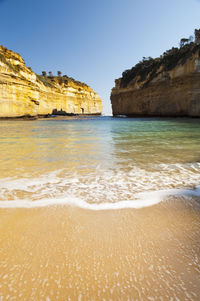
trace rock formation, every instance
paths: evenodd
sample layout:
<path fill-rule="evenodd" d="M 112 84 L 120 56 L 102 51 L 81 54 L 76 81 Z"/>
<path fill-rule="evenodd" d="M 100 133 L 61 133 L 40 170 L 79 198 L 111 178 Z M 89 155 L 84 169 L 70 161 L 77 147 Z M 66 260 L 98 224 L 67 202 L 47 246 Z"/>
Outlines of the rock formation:
<path fill-rule="evenodd" d="M 144 59 L 131 69 L 124 71 L 121 78 L 115 81 L 115 86 L 112 90 L 111 99 L 113 115 L 142 116 L 181 116 L 200 117 L 200 46 L 199 41 L 197 38 L 197 32 L 195 32 L 196 36 L 195 44 L 193 42 L 186 44 L 180 48 L 173 48 L 165 52 L 161 57 L 153 59 L 151 58 Z"/>
<path fill-rule="evenodd" d="M 0 117 L 11 117 L 34 116 L 42 116 L 54 114 L 91 114 L 100 115 L 102 111 L 102 102 L 98 94 L 93 91 L 89 86 L 66 76 L 61 77 L 47 76 L 40 76 L 34 73 L 31 69 L 26 66 L 24 61 L 20 55 L 1 46 L 0 47 Z"/>

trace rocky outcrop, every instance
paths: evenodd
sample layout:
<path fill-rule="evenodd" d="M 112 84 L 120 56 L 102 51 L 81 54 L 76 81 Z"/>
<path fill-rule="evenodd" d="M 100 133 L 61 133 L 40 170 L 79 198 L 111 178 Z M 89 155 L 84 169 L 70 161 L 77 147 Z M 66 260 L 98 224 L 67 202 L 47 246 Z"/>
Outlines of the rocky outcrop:
<path fill-rule="evenodd" d="M 113 115 L 142 116 L 183 116 L 200 117 L 200 45 L 196 43 L 185 44 L 182 48 L 173 48 L 164 53 L 160 58 L 153 59 L 151 58 L 146 58 L 131 69 L 124 72 L 121 78 L 115 81 L 115 86 L 112 90 L 111 99 Z"/>
<path fill-rule="evenodd" d="M 56 77 L 52 76 L 40 76 L 34 73 L 30 68 L 26 67 L 25 63 L 21 56 L 18 54 L 9 50 L 2 46 L 0 46 L 0 117 L 11 117 L 34 116 L 42 116 L 54 114 L 91 114 L 100 115 L 102 111 L 102 102 L 98 94 L 93 91 L 89 86 L 66 76 L 60 76 Z"/>

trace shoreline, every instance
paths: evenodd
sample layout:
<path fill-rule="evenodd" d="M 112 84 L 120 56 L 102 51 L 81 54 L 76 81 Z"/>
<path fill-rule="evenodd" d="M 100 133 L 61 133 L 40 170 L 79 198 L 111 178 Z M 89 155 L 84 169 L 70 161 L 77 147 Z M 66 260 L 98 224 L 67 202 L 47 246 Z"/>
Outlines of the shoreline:
<path fill-rule="evenodd" d="M 79 114 L 75 115 L 49 115 L 29 116 L 9 117 L 0 117 L 0 121 L 24 121 L 51 120 L 71 120 L 84 119 L 98 117 L 111 117 L 115 119 L 127 119 L 138 120 L 142 119 L 146 120 L 157 119 L 161 120 L 174 119 L 174 120 L 181 119 L 181 120 L 188 119 L 195 119 L 200 120 L 200 117 L 196 116 L 161 116 L 155 115 L 155 116 L 135 115 L 136 116 L 130 115 L 112 115 L 92 114 L 77 115 Z"/>
<path fill-rule="evenodd" d="M 52 120 L 56 119 L 63 120 L 83 119 L 89 117 L 100 117 L 103 115 L 101 114 L 89 114 L 79 115 L 73 114 L 75 115 L 45 115 L 29 116 L 29 115 L 14 117 L 0 117 L 0 121 L 7 120 L 11 121 L 25 120 Z"/>
<path fill-rule="evenodd" d="M 136 193 L 136 198 L 132 199 L 115 202 L 109 202 L 91 203 L 84 200 L 80 198 L 67 197 L 63 198 L 56 197 L 47 199 L 47 198 L 36 200 L 20 199 L 12 200 L 0 201 L 0 209 L 25 209 L 42 208 L 54 206 L 69 206 L 85 210 L 94 211 L 111 211 L 129 209 L 142 209 L 151 207 L 159 204 L 163 202 L 170 201 L 171 198 L 178 199 L 187 200 L 196 199 L 196 198 L 200 200 L 200 185 L 195 187 L 181 188 L 150 191 L 147 191 Z"/>

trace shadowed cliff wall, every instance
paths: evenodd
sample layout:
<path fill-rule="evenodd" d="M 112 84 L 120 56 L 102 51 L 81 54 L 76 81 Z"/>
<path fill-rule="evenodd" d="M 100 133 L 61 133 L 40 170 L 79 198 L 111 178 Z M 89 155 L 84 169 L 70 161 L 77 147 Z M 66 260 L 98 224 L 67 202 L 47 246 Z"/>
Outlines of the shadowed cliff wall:
<path fill-rule="evenodd" d="M 200 117 L 200 46 L 192 43 L 180 49 L 174 48 L 165 53 L 162 57 L 155 59 L 150 58 L 141 62 L 131 69 L 124 72 L 122 78 L 116 80 L 116 86 L 112 89 L 111 100 L 113 115 L 142 116 L 183 116 Z"/>

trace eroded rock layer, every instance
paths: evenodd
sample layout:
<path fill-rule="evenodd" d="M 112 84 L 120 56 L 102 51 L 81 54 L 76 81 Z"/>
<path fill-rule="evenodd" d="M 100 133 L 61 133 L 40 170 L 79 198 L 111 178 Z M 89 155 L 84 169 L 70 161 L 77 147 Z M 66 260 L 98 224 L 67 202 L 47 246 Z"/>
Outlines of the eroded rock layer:
<path fill-rule="evenodd" d="M 80 82 L 74 80 L 66 76 L 60 77 L 48 76 L 40 76 L 34 73 L 31 69 L 26 66 L 24 61 L 20 55 L 1 46 L 0 47 L 0 117 L 12 117 L 49 115 L 58 113 L 63 114 L 94 114 L 99 115 L 102 111 L 102 102 L 98 94 L 93 91 L 89 86 Z"/>
<path fill-rule="evenodd" d="M 142 116 L 183 116 L 200 117 L 200 45 L 195 43 L 191 43 L 179 48 L 173 48 L 164 53 L 161 57 L 156 59 L 148 58 L 139 63 L 131 69 L 124 72 L 121 78 L 115 81 L 115 86 L 112 90 L 111 99 L 113 115 Z"/>

